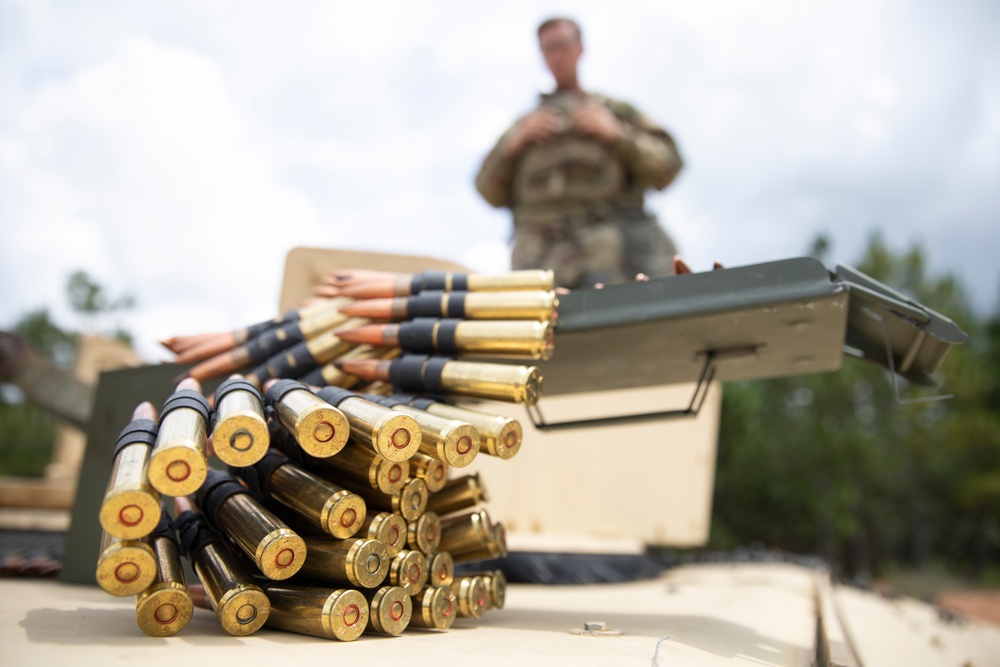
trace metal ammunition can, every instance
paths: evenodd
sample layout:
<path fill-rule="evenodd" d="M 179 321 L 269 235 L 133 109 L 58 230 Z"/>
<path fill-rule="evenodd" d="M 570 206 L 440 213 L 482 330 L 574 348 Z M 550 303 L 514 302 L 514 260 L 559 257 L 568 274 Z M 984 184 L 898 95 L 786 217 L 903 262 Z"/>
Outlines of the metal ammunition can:
<path fill-rule="evenodd" d="M 384 586 L 375 590 L 367 590 L 362 592 L 369 604 L 370 613 L 367 631 L 397 636 L 405 630 L 409 623 L 412 616 L 413 605 L 410 595 L 400 586 Z"/>
<path fill-rule="evenodd" d="M 267 621 L 269 627 L 317 637 L 342 641 L 353 641 L 360 636 L 369 623 L 369 605 L 364 596 L 356 590 L 344 589 L 335 590 L 282 584 L 267 586 L 266 592 L 271 604 L 271 611 Z"/>
<path fill-rule="evenodd" d="M 96 568 L 96 578 L 99 585 L 104 591 L 112 595 L 122 597 L 137 595 L 147 588 L 155 579 L 157 570 L 155 554 L 145 540 L 122 540 L 102 531 L 101 549 Z"/>

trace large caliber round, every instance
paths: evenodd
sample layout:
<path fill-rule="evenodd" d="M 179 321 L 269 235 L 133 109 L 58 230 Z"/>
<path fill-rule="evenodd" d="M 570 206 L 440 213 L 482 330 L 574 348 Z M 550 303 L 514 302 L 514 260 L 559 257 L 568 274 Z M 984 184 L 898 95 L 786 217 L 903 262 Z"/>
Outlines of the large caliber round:
<path fill-rule="evenodd" d="M 427 629 L 446 630 L 452 626 L 457 615 L 457 601 L 454 597 L 449 586 L 427 587 L 422 593 L 412 598 L 413 606 L 413 613 L 410 623 L 411 627 L 418 627 Z"/>
<path fill-rule="evenodd" d="M 101 588 L 111 595 L 123 597 L 137 595 L 147 588 L 155 579 L 157 570 L 155 554 L 149 545 L 142 541 L 124 541 L 104 533 L 102 537 L 101 550 L 96 569 L 96 579 Z"/>
<path fill-rule="evenodd" d="M 193 609 L 192 601 L 185 585 L 178 582 L 165 582 L 153 585 L 137 596 L 136 605 L 137 625 L 147 634 L 153 636 L 172 636 L 184 628 L 192 617 Z"/>
<path fill-rule="evenodd" d="M 415 549 L 426 554 L 432 553 L 438 548 L 441 538 L 440 520 L 434 512 L 424 512 L 418 519 L 408 524 L 407 541 L 411 549 Z"/>
<path fill-rule="evenodd" d="M 376 590 L 369 590 L 363 592 L 369 603 L 370 612 L 369 623 L 369 629 L 375 632 L 391 635 L 401 635 L 411 620 L 413 606 L 411 598 L 403 588 L 396 586 L 384 586 Z"/>
<path fill-rule="evenodd" d="M 257 389 L 245 380 L 233 378 L 222 383 L 216 391 L 216 413 L 212 435 L 213 449 L 217 457 L 229 466 L 244 467 L 252 465 L 261 459 L 267 451 L 270 443 L 270 437 L 263 409 L 262 397 Z"/>
<path fill-rule="evenodd" d="M 416 595 L 425 587 L 428 577 L 427 562 L 425 557 L 421 552 L 414 550 L 402 550 L 393 559 L 389 571 L 389 580 L 393 585 L 402 587 L 410 596 Z"/>
<path fill-rule="evenodd" d="M 382 542 L 387 549 L 389 558 L 395 557 L 406 544 L 408 528 L 406 521 L 400 515 L 389 512 L 381 512 L 369 515 L 358 534 Z"/>

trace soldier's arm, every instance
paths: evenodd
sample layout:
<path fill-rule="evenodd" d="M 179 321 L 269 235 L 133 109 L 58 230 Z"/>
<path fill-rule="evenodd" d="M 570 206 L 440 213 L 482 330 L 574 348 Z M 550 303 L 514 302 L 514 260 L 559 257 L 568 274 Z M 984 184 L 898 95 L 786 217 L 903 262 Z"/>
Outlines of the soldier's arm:
<path fill-rule="evenodd" d="M 638 183 L 661 190 L 672 182 L 683 166 L 683 161 L 673 139 L 667 132 L 630 106 L 618 102 L 611 109 L 622 122 L 622 133 L 620 138 L 615 141 L 615 148 Z"/>

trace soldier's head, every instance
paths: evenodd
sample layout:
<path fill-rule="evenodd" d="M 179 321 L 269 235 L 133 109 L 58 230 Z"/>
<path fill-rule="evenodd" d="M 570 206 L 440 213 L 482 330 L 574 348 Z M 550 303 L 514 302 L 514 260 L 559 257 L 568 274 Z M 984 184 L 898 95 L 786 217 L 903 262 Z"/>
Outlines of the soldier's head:
<path fill-rule="evenodd" d="M 540 48 L 547 67 L 553 76 L 559 89 L 578 88 L 577 73 L 577 64 L 583 52 L 581 31 L 577 23 L 570 18 L 558 17 L 544 21 L 539 27 L 537 31 Z"/>

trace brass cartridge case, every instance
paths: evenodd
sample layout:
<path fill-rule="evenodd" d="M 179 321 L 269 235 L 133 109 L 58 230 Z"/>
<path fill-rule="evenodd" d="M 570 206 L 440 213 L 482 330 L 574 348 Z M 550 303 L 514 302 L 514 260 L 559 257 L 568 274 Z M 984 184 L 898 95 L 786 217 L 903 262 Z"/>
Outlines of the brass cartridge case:
<path fill-rule="evenodd" d="M 460 575 L 455 577 L 451 587 L 457 598 L 457 608 L 459 617 L 481 618 L 489 604 L 488 592 L 483 577 L 477 576 Z"/>
<path fill-rule="evenodd" d="M 410 548 L 429 554 L 437 550 L 441 537 L 440 520 L 435 513 L 425 511 L 417 520 L 407 523 L 407 542 Z"/>
<path fill-rule="evenodd" d="M 498 291 L 533 290 L 552 290 L 554 286 L 554 272 L 550 270 L 517 270 L 499 274 L 467 274 L 467 288 L 469 292 Z"/>
<path fill-rule="evenodd" d="M 122 540 L 102 531 L 101 549 L 96 568 L 96 579 L 102 589 L 112 595 L 122 597 L 137 595 L 147 588 L 155 579 L 157 570 L 156 557 L 151 547 L 143 540 Z"/>
<path fill-rule="evenodd" d="M 442 403 L 433 403 L 426 407 L 426 411 L 443 417 L 467 422 L 474 426 L 480 434 L 482 440 L 480 452 L 488 454 L 503 459 L 511 459 L 519 450 L 523 440 L 523 430 L 520 423 L 515 419 L 502 416 L 490 415 Z"/>
<path fill-rule="evenodd" d="M 438 551 L 429 557 L 428 564 L 429 574 L 428 585 L 433 586 L 438 586 L 449 585 L 453 582 L 454 576 L 454 561 L 450 553 L 445 551 Z"/>
<path fill-rule="evenodd" d="M 453 467 L 465 467 L 474 460 L 480 449 L 480 437 L 478 431 L 470 424 L 458 420 L 448 419 L 408 406 L 400 404 L 392 409 L 411 417 L 419 426 L 421 439 L 418 451 L 421 453 L 444 462 Z"/>
<path fill-rule="evenodd" d="M 148 469 L 148 478 L 151 485 L 163 494 L 176 497 L 193 494 L 205 480 L 207 472 L 206 453 L 207 425 L 202 415 L 193 409 L 185 408 L 176 408 L 161 418 L 156 442 L 151 453 Z"/>
<path fill-rule="evenodd" d="M 348 299 L 335 298 L 336 303 L 324 310 L 319 310 L 299 320 L 299 329 L 305 339 L 311 339 L 335 327 L 348 326 L 350 318 L 340 313 L 338 308 L 352 301 Z"/>
<path fill-rule="evenodd" d="M 325 365 L 358 347 L 358 344 L 341 340 L 331 329 L 318 333 L 306 340 L 306 346 L 313 360 L 317 366 Z M 365 319 L 345 319 L 338 323 L 346 327 L 360 326 L 369 322 Z"/>
<path fill-rule="evenodd" d="M 465 319 L 476 320 L 540 320 L 546 322 L 555 321 L 558 299 L 555 291 L 527 290 L 520 291 L 470 292 L 466 294 L 464 305 Z M 446 299 L 449 293 L 444 293 Z"/>
<path fill-rule="evenodd" d="M 372 588 L 379 586 L 385 579 L 389 571 L 392 559 L 385 544 L 377 540 L 365 538 L 350 538 L 342 540 L 308 537 L 306 541 L 309 557 L 300 572 L 303 577 L 320 582 L 353 587 Z"/>
<path fill-rule="evenodd" d="M 502 557 L 507 555 L 506 534 L 505 529 L 501 523 L 495 523 L 492 528 L 485 543 L 478 547 L 459 553 L 453 553 L 453 558 L 456 563 L 472 562 Z"/>
<path fill-rule="evenodd" d="M 269 482 L 270 495 L 279 502 L 304 517 L 330 535 L 336 538 L 347 538 L 353 536 L 360 528 L 366 516 L 366 505 L 361 497 L 347 490 L 334 485 L 294 465 L 287 463 L 276 468 L 271 475 Z"/>
<path fill-rule="evenodd" d="M 326 478 L 354 490 L 358 484 L 388 494 L 398 493 L 406 483 L 410 474 L 411 465 L 409 461 L 390 461 L 363 446 L 348 446 L 334 457 L 310 462 L 315 469 Z"/>
<path fill-rule="evenodd" d="M 270 602 L 262 589 L 253 583 L 233 554 L 220 539 L 201 547 L 194 556 L 194 569 L 204 586 L 205 592 L 223 630 L 233 636 L 245 636 L 254 633 L 264 625 L 270 613 Z"/>
<path fill-rule="evenodd" d="M 188 592 L 184 573 L 177 547 L 173 540 L 161 535 L 152 539 L 152 547 L 156 558 L 157 568 L 156 578 L 150 586 L 137 595 L 136 602 L 137 623 L 144 632 L 152 636 L 171 636 L 183 629 L 191 618 L 193 611 L 192 599 Z"/>
<path fill-rule="evenodd" d="M 428 503 L 427 509 L 441 515 L 445 515 L 471 508 L 488 501 L 487 493 L 481 482 L 479 472 L 449 480 L 439 492 L 431 494 Z"/>
<path fill-rule="evenodd" d="M 390 512 L 369 513 L 357 536 L 380 541 L 387 547 L 389 559 L 395 557 L 406 544 L 407 534 L 407 524 L 401 515 Z"/>
<path fill-rule="evenodd" d="M 319 588 L 283 584 L 266 586 L 266 593 L 271 604 L 271 610 L 266 625 L 282 630 L 328 639 L 343 641 L 352 641 L 358 638 L 369 623 L 369 605 L 363 595 L 356 590 Z"/>
<path fill-rule="evenodd" d="M 306 547 L 303 539 L 246 493 L 237 493 L 224 500 L 219 506 L 215 518 L 218 525 L 255 563 L 260 571 L 270 579 L 277 580 L 287 579 L 298 572 L 306 558 Z"/>
<path fill-rule="evenodd" d="M 384 586 L 375 590 L 360 591 L 368 602 L 370 611 L 369 624 L 366 631 L 397 636 L 401 634 L 409 624 L 412 614 L 412 599 L 403 588 L 396 586 Z"/>
<path fill-rule="evenodd" d="M 416 478 L 410 478 L 399 492 L 391 495 L 387 495 L 373 489 L 357 488 L 356 492 L 364 498 L 368 508 L 383 511 L 387 511 L 399 514 L 407 521 L 415 521 L 426 509 L 429 494 L 426 485 L 422 479 Z"/>
<path fill-rule="evenodd" d="M 413 418 L 398 411 L 386 408 L 359 397 L 343 399 L 337 406 L 347 417 L 351 427 L 351 439 L 355 442 L 371 449 L 382 457 L 391 461 L 407 461 L 421 446 L 421 428 Z"/>
<path fill-rule="evenodd" d="M 344 388 L 353 388 L 363 381 L 357 376 L 343 372 L 331 363 L 320 366 L 318 370 L 326 385 Z M 391 358 L 399 355 L 399 350 L 376 347 L 368 345 L 359 345 L 339 357 L 340 360 L 380 358 Z"/>
<path fill-rule="evenodd" d="M 519 366 L 503 364 L 457 361 L 451 361 L 443 366 L 441 373 L 441 384 L 448 392 L 466 396 L 525 404 L 531 406 L 536 404 L 541 394 L 542 377 L 538 367 Z"/>
<path fill-rule="evenodd" d="M 105 532 L 124 540 L 134 540 L 148 535 L 156 528 L 161 516 L 160 493 L 148 482 L 148 466 L 152 447 L 145 443 L 139 442 L 124 447 L 115 458 L 110 479 L 100 510 L 100 523 Z"/>
<path fill-rule="evenodd" d="M 235 390 L 225 394 L 216 406 L 216 414 L 212 436 L 212 445 L 216 456 L 227 465 L 238 467 L 244 467 L 252 465 L 261 459 L 267 451 L 270 443 L 270 437 L 262 403 L 259 396 L 244 390 Z"/>
<path fill-rule="evenodd" d="M 427 560 L 423 553 L 415 550 L 401 550 L 392 560 L 389 570 L 388 579 L 391 585 L 402 587 L 408 595 L 413 596 L 418 594 L 425 586 L 428 580 Z"/>
<path fill-rule="evenodd" d="M 527 320 L 464 320 L 459 322 L 455 328 L 455 348 L 462 353 L 477 354 L 492 356 L 546 360 L 551 358 L 554 348 L 552 323 L 547 321 Z"/>
<path fill-rule="evenodd" d="M 463 514 L 441 518 L 441 530 L 442 536 L 439 548 L 452 554 L 455 561 L 459 561 L 458 555 L 485 548 L 493 536 L 493 524 L 486 510 L 478 510 Z"/>
<path fill-rule="evenodd" d="M 452 626 L 457 615 L 457 600 L 454 596 L 449 586 L 426 587 L 422 593 L 412 598 L 413 612 L 409 627 L 413 627 L 425 629 L 446 630 Z"/>
<path fill-rule="evenodd" d="M 465 577 L 474 576 L 479 576 L 483 578 L 488 594 L 488 605 L 487 609 L 502 609 L 505 604 L 505 598 L 507 583 L 506 578 L 502 570 L 485 570 L 487 571 L 469 572 L 464 572 L 461 576 Z"/>
<path fill-rule="evenodd" d="M 350 426 L 344 413 L 323 401 L 307 390 L 294 390 L 288 392 L 274 404 L 279 421 L 292 433 L 303 450 L 314 457 L 323 458 L 331 456 L 341 451 L 346 444 L 350 433 Z"/>
<path fill-rule="evenodd" d="M 412 476 L 419 478 L 424 480 L 429 492 L 434 493 L 441 490 L 448 481 L 448 477 L 449 465 L 443 461 L 418 452 L 409 462 Z"/>

